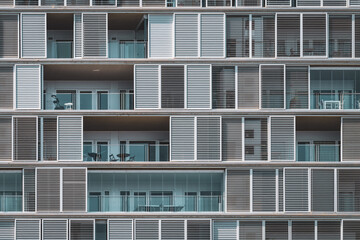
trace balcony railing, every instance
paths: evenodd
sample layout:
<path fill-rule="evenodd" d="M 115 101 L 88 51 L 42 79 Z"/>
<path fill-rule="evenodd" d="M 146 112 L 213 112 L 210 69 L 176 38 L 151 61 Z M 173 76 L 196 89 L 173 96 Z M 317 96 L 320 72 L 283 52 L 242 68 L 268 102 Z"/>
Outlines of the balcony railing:
<path fill-rule="evenodd" d="M 146 58 L 147 56 L 147 41 L 110 41 L 109 44 L 109 58 Z"/>
<path fill-rule="evenodd" d="M 360 93 L 346 93 L 342 92 L 340 93 L 315 93 L 311 95 L 311 109 L 360 109 Z"/>
<path fill-rule="evenodd" d="M 47 51 L 48 53 L 48 58 L 72 58 L 73 56 L 73 41 L 48 41 Z"/>
<path fill-rule="evenodd" d="M 327 143 L 317 144 L 302 143 L 298 143 L 297 146 L 297 161 L 314 162 L 336 162 L 340 161 L 340 144 Z"/>
<path fill-rule="evenodd" d="M 101 195 L 97 196 L 88 196 L 88 211 L 91 212 L 219 212 L 223 211 L 223 196 L 219 195 L 215 196 L 151 196 L 147 198 L 146 196 L 106 196 Z"/>
<path fill-rule="evenodd" d="M 44 106 L 43 106 L 45 110 L 134 110 L 134 94 L 129 92 L 119 93 L 111 93 L 103 92 L 91 93 L 93 92 L 85 93 L 82 92 L 78 93 L 45 93 L 44 96 Z"/>
<path fill-rule="evenodd" d="M 88 143 L 84 139 L 83 150 L 83 161 L 109 162 L 146 162 L 165 161 L 169 161 L 169 143 L 159 144 L 138 143 L 122 144 L 96 144 Z"/>
<path fill-rule="evenodd" d="M 22 210 L 22 196 L 16 195 L 0 195 L 0 212 L 21 212 Z"/>

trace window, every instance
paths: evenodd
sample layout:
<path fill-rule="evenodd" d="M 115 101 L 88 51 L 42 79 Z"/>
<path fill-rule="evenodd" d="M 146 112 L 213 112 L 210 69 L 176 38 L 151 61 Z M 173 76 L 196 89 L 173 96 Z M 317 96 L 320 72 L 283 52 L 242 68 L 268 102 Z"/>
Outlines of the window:
<path fill-rule="evenodd" d="M 98 110 L 105 110 L 109 109 L 109 95 L 108 91 L 97 91 L 97 100 Z"/>
<path fill-rule="evenodd" d="M 96 161 L 109 161 L 109 149 L 108 142 L 97 142 L 97 148 L 98 160 Z"/>
<path fill-rule="evenodd" d="M 235 67 L 217 67 L 213 66 L 212 71 L 212 107 L 215 109 L 219 108 L 220 109 L 235 109 Z"/>
<path fill-rule="evenodd" d="M 252 31 L 252 56 L 258 58 L 271 58 L 275 57 L 275 16 L 273 15 L 265 16 L 261 16 L 253 15 L 252 22 L 253 22 Z"/>
<path fill-rule="evenodd" d="M 83 110 L 92 110 L 92 92 L 90 91 L 80 91 L 80 109 Z"/>

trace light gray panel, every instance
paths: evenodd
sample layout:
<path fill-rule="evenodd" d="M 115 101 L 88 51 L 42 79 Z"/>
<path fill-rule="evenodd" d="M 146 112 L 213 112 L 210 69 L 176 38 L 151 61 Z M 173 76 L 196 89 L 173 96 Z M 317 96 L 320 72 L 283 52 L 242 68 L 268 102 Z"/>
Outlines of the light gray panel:
<path fill-rule="evenodd" d="M 136 224 L 135 229 L 135 239 L 138 240 L 154 240 L 159 239 L 159 220 L 136 220 L 135 223 Z"/>
<path fill-rule="evenodd" d="M 16 109 L 40 109 L 41 93 L 41 84 L 40 65 L 17 65 L 16 68 Z"/>
<path fill-rule="evenodd" d="M 42 58 L 46 57 L 46 14 L 28 14 L 22 13 L 22 28 L 21 32 L 22 40 L 22 57 L 33 58 Z"/>
<path fill-rule="evenodd" d="M 11 161 L 12 159 L 12 121 L 11 117 L 1 117 L 0 120 L 0 161 Z"/>
<path fill-rule="evenodd" d="M 342 125 L 342 161 L 359 161 L 360 159 L 360 147 L 359 149 L 360 143 L 360 118 L 343 118 Z"/>
<path fill-rule="evenodd" d="M 162 220 L 161 223 L 161 239 L 172 240 L 184 240 L 185 238 L 185 229 L 184 220 Z"/>
<path fill-rule="evenodd" d="M 194 147 L 195 142 L 194 137 L 194 117 L 171 117 L 171 142 L 170 140 L 171 148 L 171 160 L 194 160 L 194 153 L 195 145 Z"/>
<path fill-rule="evenodd" d="M 83 57 L 107 57 L 107 14 L 83 14 Z"/>
<path fill-rule="evenodd" d="M 63 195 L 62 193 L 63 201 L 63 211 L 78 212 L 82 212 L 86 211 L 86 177 L 87 177 L 86 173 L 86 169 L 82 168 L 75 169 L 67 168 L 63 168 Z"/>
<path fill-rule="evenodd" d="M 83 132 L 82 125 L 82 117 L 59 117 L 58 120 L 58 160 L 81 161 L 82 159 L 82 136 Z"/>
<path fill-rule="evenodd" d="M 294 117 L 271 117 L 271 160 L 284 160 L 293 161 L 295 157 L 294 155 L 295 133 L 295 121 Z"/>
<path fill-rule="evenodd" d="M 116 220 L 110 219 L 109 222 L 109 240 L 124 240 L 133 239 L 133 221 L 131 220 Z"/>
<path fill-rule="evenodd" d="M 211 82 L 210 65 L 188 65 L 187 68 L 187 108 L 192 109 L 211 109 L 211 88 L 210 86 Z"/>
<path fill-rule="evenodd" d="M 171 58 L 173 55 L 173 14 L 150 14 L 149 17 L 149 58 Z"/>
<path fill-rule="evenodd" d="M 0 240 L 13 240 L 15 236 L 14 235 L 14 222 L 13 220 L 9 220 L 3 219 L 4 220 L 0 220 Z"/>
<path fill-rule="evenodd" d="M 228 170 L 227 173 L 227 212 L 231 212 L 250 211 L 250 170 Z"/>
<path fill-rule="evenodd" d="M 197 117 L 197 160 L 220 160 L 220 122 L 220 117 Z"/>
<path fill-rule="evenodd" d="M 43 231 L 43 240 L 67 240 L 68 238 L 68 223 L 66 219 L 49 220 L 45 219 L 44 218 L 42 227 Z"/>
<path fill-rule="evenodd" d="M 213 239 L 216 240 L 237 240 L 237 221 L 229 220 L 215 220 L 213 223 Z"/>
<path fill-rule="evenodd" d="M 142 109 L 155 109 L 159 108 L 159 65 L 136 65 L 135 68 L 135 108 Z"/>
<path fill-rule="evenodd" d="M 199 45 L 198 40 L 198 14 L 175 14 L 175 57 L 198 57 L 198 49 Z"/>
<path fill-rule="evenodd" d="M 41 169 L 43 168 L 37 168 L 37 207 L 37 212 L 56 212 L 60 211 L 60 169 L 56 168 L 50 168 L 52 169 L 47 168 Z"/>
<path fill-rule="evenodd" d="M 225 48 L 224 38 L 225 26 L 225 14 L 200 14 L 201 40 L 201 46 L 200 51 L 201 57 L 223 57 L 225 56 L 224 52 Z"/>
<path fill-rule="evenodd" d="M 309 192 L 308 185 L 308 169 L 291 169 L 287 168 L 285 171 L 285 211 L 308 211 L 308 196 Z"/>
<path fill-rule="evenodd" d="M 16 220 L 16 240 L 36 240 L 41 238 L 40 227 L 40 220 L 32 220 L 28 219 L 30 220 Z"/>

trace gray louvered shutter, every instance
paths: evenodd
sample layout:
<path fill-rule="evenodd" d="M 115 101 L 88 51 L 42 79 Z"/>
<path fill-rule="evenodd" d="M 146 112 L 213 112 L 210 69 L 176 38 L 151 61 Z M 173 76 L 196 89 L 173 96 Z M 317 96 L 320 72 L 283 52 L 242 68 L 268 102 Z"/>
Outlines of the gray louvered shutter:
<path fill-rule="evenodd" d="M 14 83 L 13 74 L 13 66 L 1 66 L 0 69 L 0 109 L 13 109 L 13 81 Z M 1 15 L 0 18 L 1 20 Z M 0 51 L 1 53 L 1 48 Z"/>
<path fill-rule="evenodd" d="M 237 221 L 227 220 L 215 220 L 213 223 L 213 239 L 216 240 L 237 240 Z"/>
<path fill-rule="evenodd" d="M 355 57 L 358 58 L 360 57 L 360 15 L 355 15 L 355 30 L 354 28 L 355 34 L 354 32 L 355 38 L 355 53 Z M 359 0 L 355 0 L 358 2 L 358 6 L 360 6 L 360 2 Z"/>
<path fill-rule="evenodd" d="M 139 7 L 139 0 L 117 0 L 117 6 L 120 7 Z"/>
<path fill-rule="evenodd" d="M 303 17 L 303 56 L 326 56 L 326 14 L 304 14 Z M 309 1 L 314 1 L 312 0 L 306 0 Z"/>
<path fill-rule="evenodd" d="M 261 65 L 261 108 L 284 108 L 284 65 Z"/>
<path fill-rule="evenodd" d="M 35 212 L 36 208 L 35 207 L 35 197 L 36 193 L 35 188 L 35 169 L 24 169 L 23 171 L 24 177 L 23 188 L 24 194 L 23 192 L 24 204 L 24 211 L 27 212 Z"/>
<path fill-rule="evenodd" d="M 153 240 L 159 239 L 159 220 L 135 220 L 135 239 L 138 240 L 144 240 L 155 239 Z"/>
<path fill-rule="evenodd" d="M 159 108 L 159 65 L 135 65 L 135 109 L 155 109 Z"/>
<path fill-rule="evenodd" d="M 318 211 L 323 212 L 325 211 L 330 212 L 334 212 L 334 186 L 335 182 L 334 177 L 334 169 L 312 169 L 311 178 L 311 182 L 312 186 L 311 190 L 312 204 L 312 211 Z"/>
<path fill-rule="evenodd" d="M 30 220 L 16 220 L 16 240 L 39 240 L 41 239 L 40 228 L 40 220 L 32 220 L 28 219 Z"/>
<path fill-rule="evenodd" d="M 262 5 L 262 1 L 258 0 L 237 0 L 237 6 L 240 7 L 240 6 L 249 7 L 261 6 Z"/>
<path fill-rule="evenodd" d="M 13 120 L 13 161 L 37 161 L 37 117 L 14 117 Z"/>
<path fill-rule="evenodd" d="M 0 30 L 2 34 L 0 36 L 0 57 L 3 58 L 18 58 L 18 42 L 19 44 L 18 38 L 19 34 L 18 33 L 18 21 L 19 23 L 18 17 L 19 19 L 18 14 L 2 14 L 0 17 Z"/>
<path fill-rule="evenodd" d="M 199 48 L 198 44 L 198 14 L 175 14 L 175 57 L 197 57 Z"/>
<path fill-rule="evenodd" d="M 224 32 L 225 34 L 225 14 L 201 14 L 200 17 L 201 39 L 200 46 L 200 51 L 201 57 L 224 57 L 225 55 L 224 50 L 225 52 Z"/>
<path fill-rule="evenodd" d="M 229 212 L 250 211 L 250 174 L 249 170 L 228 170 L 227 173 L 227 211 Z"/>
<path fill-rule="evenodd" d="M 142 2 L 142 6 L 145 7 L 164 7 L 165 5 L 165 1 L 163 0 L 143 0 Z"/>
<path fill-rule="evenodd" d="M 42 226 L 42 230 L 43 240 L 67 240 L 68 238 L 68 220 L 64 219 L 56 219 L 58 220 L 52 219 L 53 220 L 48 219 L 44 219 L 43 222 Z"/>
<path fill-rule="evenodd" d="M 219 67 L 215 66 L 217 67 L 212 67 L 212 108 L 215 109 L 219 108 L 220 109 L 235 109 L 235 69 L 233 66 L 225 67 Z"/>
<path fill-rule="evenodd" d="M 257 66 L 238 66 L 238 108 L 240 109 L 247 108 L 251 108 L 258 109 L 259 107 L 259 67 Z"/>
<path fill-rule="evenodd" d="M 360 237 L 360 221 L 350 220 L 344 220 L 343 223 L 343 236 L 342 240 L 358 240 Z"/>
<path fill-rule="evenodd" d="M 92 220 L 70 220 L 70 239 L 73 240 L 93 240 L 94 238 L 94 221 Z"/>
<path fill-rule="evenodd" d="M 268 161 L 268 122 L 267 118 L 245 118 L 245 134 L 244 139 L 245 145 L 244 143 L 245 161 Z"/>
<path fill-rule="evenodd" d="M 295 117 L 271 117 L 271 160 L 286 160 L 293 161 L 295 158 L 294 154 L 295 136 Z"/>
<path fill-rule="evenodd" d="M 194 117 L 171 117 L 171 136 L 170 140 L 171 148 L 171 160 L 194 160 L 195 158 L 194 154 L 195 144 L 195 132 L 194 128 L 195 124 L 195 120 Z"/>
<path fill-rule="evenodd" d="M 161 108 L 184 108 L 184 82 L 185 84 L 184 75 L 184 65 L 162 65 L 161 68 Z"/>
<path fill-rule="evenodd" d="M 22 29 L 21 27 L 22 45 L 21 47 L 22 51 L 22 57 L 31 58 L 45 58 L 46 56 L 46 14 L 24 14 L 23 12 L 22 17 Z"/>
<path fill-rule="evenodd" d="M 11 117 L 1 117 L 0 120 L 0 161 L 8 161 L 12 160 L 12 121 Z"/>
<path fill-rule="evenodd" d="M 249 18 L 248 14 L 243 16 L 226 16 L 226 44 L 227 54 L 226 52 L 227 57 L 249 57 Z"/>
<path fill-rule="evenodd" d="M 37 184 L 37 188 L 36 192 L 37 196 L 37 212 L 56 212 L 60 211 L 60 169 L 56 168 L 36 168 L 37 176 L 36 180 Z"/>
<path fill-rule="evenodd" d="M 40 103 L 41 101 L 41 69 L 40 65 L 16 65 L 16 109 L 40 109 L 41 105 Z"/>
<path fill-rule="evenodd" d="M 330 6 L 345 7 L 347 4 L 347 0 L 323 0 L 323 6 L 325 7 Z"/>
<path fill-rule="evenodd" d="M 347 58 L 352 56 L 352 15 L 328 15 L 329 35 L 329 57 L 337 58 L 340 57 L 347 57 Z M 323 4 L 325 5 L 326 0 Z"/>
<path fill-rule="evenodd" d="M 25 6 L 38 6 L 39 2 L 39 0 L 15 0 L 15 5 L 18 6 L 16 5 Z"/>
<path fill-rule="evenodd" d="M 83 14 L 83 57 L 107 57 L 107 14 Z"/>
<path fill-rule="evenodd" d="M 318 240 L 340 240 L 341 238 L 340 234 L 341 222 L 339 221 L 325 221 L 321 220 L 323 221 L 318 221 L 317 226 Z"/>
<path fill-rule="evenodd" d="M 314 240 L 315 238 L 315 225 L 314 221 L 292 221 L 292 240 Z"/>
<path fill-rule="evenodd" d="M 0 4 L 0 6 L 13 6 L 14 2 L 14 0 L 2 0 Z"/>
<path fill-rule="evenodd" d="M 64 0 L 41 0 L 41 6 L 64 6 Z"/>
<path fill-rule="evenodd" d="M 124 240 L 133 239 L 133 221 L 131 220 L 125 220 L 109 219 L 109 227 L 108 225 L 109 231 L 109 240 Z"/>
<path fill-rule="evenodd" d="M 149 14 L 149 58 L 169 58 L 173 57 L 173 14 Z"/>
<path fill-rule="evenodd" d="M 360 1 L 358 0 L 350 0 L 349 3 L 350 6 L 359 6 L 360 5 Z"/>
<path fill-rule="evenodd" d="M 338 177 L 337 181 L 338 191 L 337 195 L 338 201 L 338 212 L 360 212 L 359 189 L 356 187 L 360 185 L 360 178 L 359 180 L 360 170 L 358 169 L 338 169 Z"/>
<path fill-rule="evenodd" d="M 308 169 L 300 169 L 294 168 L 296 169 L 286 168 L 285 171 L 285 187 L 284 191 L 285 193 L 285 211 L 308 211 L 308 193 L 309 195 L 308 188 Z"/>
<path fill-rule="evenodd" d="M 74 35 L 75 33 L 74 39 L 75 43 L 74 45 L 75 51 L 75 56 L 76 58 L 80 58 L 84 55 L 81 54 L 83 53 L 82 46 L 82 24 L 83 26 L 82 19 L 82 14 L 74 14 L 74 30 L 75 28 Z"/>
<path fill-rule="evenodd" d="M 275 15 L 262 15 L 258 16 L 254 14 L 252 18 L 253 23 L 252 38 L 252 56 L 262 58 L 271 58 L 275 57 Z"/>
<path fill-rule="evenodd" d="M 268 212 L 266 211 L 275 212 L 276 210 L 276 173 L 275 169 L 263 170 L 259 170 L 253 169 L 253 184 L 252 182 L 253 190 L 253 211 Z"/>
<path fill-rule="evenodd" d="M 284 183 L 283 174 L 283 169 L 278 169 L 278 190 L 279 210 L 280 212 L 284 211 L 284 186 L 283 181 Z"/>
<path fill-rule="evenodd" d="M 82 161 L 82 140 L 83 128 L 82 124 L 83 120 L 82 117 L 58 117 L 58 160 L 63 160 Z"/>
<path fill-rule="evenodd" d="M 1 219 L 0 222 L 0 240 L 13 240 L 15 236 L 14 235 L 14 220 Z"/>
<path fill-rule="evenodd" d="M 297 0 L 297 2 L 296 3 L 298 7 L 316 7 L 314 6 L 319 7 L 321 4 L 321 0 Z"/>
<path fill-rule="evenodd" d="M 342 118 L 342 161 L 359 161 L 360 159 L 360 147 L 359 149 L 360 143 L 360 118 Z"/>
<path fill-rule="evenodd" d="M 57 159 L 57 118 L 55 117 L 45 117 L 41 119 L 43 128 L 42 134 L 43 134 L 42 138 L 43 138 L 42 150 L 43 156 L 42 155 L 42 160 L 47 161 L 56 161 Z"/>
<path fill-rule="evenodd" d="M 161 239 L 172 240 L 184 240 L 185 238 L 185 229 L 184 220 L 161 220 Z"/>
<path fill-rule="evenodd" d="M 82 212 L 86 211 L 86 179 L 87 177 L 85 168 L 73 168 L 75 169 L 67 168 L 63 168 L 63 175 L 62 179 L 63 183 L 62 187 L 63 195 L 62 193 L 63 202 L 62 200 L 63 207 L 63 211 L 78 212 Z"/>
<path fill-rule="evenodd" d="M 308 74 L 308 66 L 287 66 L 286 69 L 286 109 L 308 109 L 308 81 L 309 83 Z"/>
<path fill-rule="evenodd" d="M 242 118 L 229 118 L 223 117 L 222 120 L 222 160 L 225 161 L 238 161 L 242 160 Z"/>
<path fill-rule="evenodd" d="M 220 160 L 220 154 L 221 150 L 220 141 L 220 117 L 197 117 L 197 160 Z"/>
<path fill-rule="evenodd" d="M 66 0 L 67 2 L 67 6 L 89 6 L 90 4 L 90 0 Z"/>
<path fill-rule="evenodd" d="M 266 221 L 265 228 L 266 229 L 265 231 L 266 239 L 286 240 L 288 240 L 288 221 Z"/>
<path fill-rule="evenodd" d="M 239 221 L 239 240 L 262 240 L 262 222 L 260 221 Z"/>
<path fill-rule="evenodd" d="M 266 0 L 266 5 L 270 7 L 282 7 L 291 6 L 291 1 L 289 0 Z"/>
<path fill-rule="evenodd" d="M 210 220 L 187 220 L 187 240 L 209 240 L 211 235 L 210 230 L 210 224 L 211 224 Z"/>
<path fill-rule="evenodd" d="M 211 109 L 211 87 L 210 89 L 211 81 L 211 65 L 188 65 L 186 70 L 187 74 L 187 108 L 192 109 Z"/>
<path fill-rule="evenodd" d="M 99 0 L 92 0 L 92 5 L 95 6 L 99 5 L 100 6 L 114 6 L 116 1 L 117 0 L 105 0 L 107 1 Z"/>
<path fill-rule="evenodd" d="M 278 14 L 277 17 L 277 57 L 300 57 L 300 14 Z"/>

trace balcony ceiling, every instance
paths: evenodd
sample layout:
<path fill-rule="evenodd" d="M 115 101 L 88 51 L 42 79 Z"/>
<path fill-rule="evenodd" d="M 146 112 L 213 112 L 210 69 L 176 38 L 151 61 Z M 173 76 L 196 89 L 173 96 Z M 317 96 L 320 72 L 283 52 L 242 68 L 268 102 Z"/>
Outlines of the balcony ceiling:
<path fill-rule="evenodd" d="M 339 117 L 310 117 L 305 116 L 307 117 L 297 117 L 296 120 L 296 130 L 299 131 L 340 131 L 341 122 L 341 118 Z"/>
<path fill-rule="evenodd" d="M 47 14 L 47 29 L 50 30 L 72 30 L 73 28 L 73 14 L 69 13 L 61 13 L 57 14 Z"/>
<path fill-rule="evenodd" d="M 144 15 L 145 14 L 135 13 L 127 13 L 129 14 L 123 13 L 110 13 L 109 15 L 108 26 L 109 30 L 135 30 L 141 21 Z"/>

